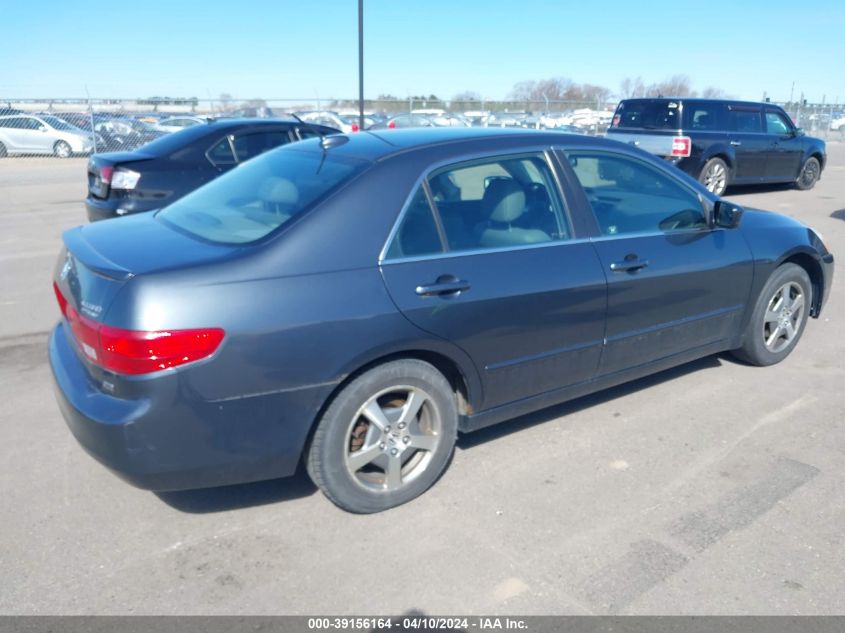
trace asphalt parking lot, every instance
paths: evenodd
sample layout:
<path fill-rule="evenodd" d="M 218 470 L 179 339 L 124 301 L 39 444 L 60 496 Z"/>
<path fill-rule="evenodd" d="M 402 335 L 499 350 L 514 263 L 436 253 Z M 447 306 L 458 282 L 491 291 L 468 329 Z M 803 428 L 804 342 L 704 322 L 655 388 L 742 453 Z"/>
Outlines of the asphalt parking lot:
<path fill-rule="evenodd" d="M 7 159 L 0 162 L 0 414 L 0 614 L 346 614 L 399 615 L 413 610 L 430 614 L 842 614 L 845 603 L 845 320 L 845 143 L 829 143 L 829 166 L 815 189 L 805 193 L 785 187 L 748 188 L 728 193 L 738 203 L 792 215 L 819 230 L 838 259 L 834 288 L 821 319 L 811 321 L 797 350 L 783 364 L 763 369 L 742 365 L 725 356 L 712 357 L 461 438 L 451 467 L 433 489 L 414 502 L 380 515 L 358 516 L 342 512 L 325 499 L 305 477 L 211 490 L 156 495 L 125 485 L 83 452 L 66 428 L 54 400 L 46 352 L 47 332 L 59 315 L 49 281 L 63 230 L 84 221 L 85 159 Z"/>

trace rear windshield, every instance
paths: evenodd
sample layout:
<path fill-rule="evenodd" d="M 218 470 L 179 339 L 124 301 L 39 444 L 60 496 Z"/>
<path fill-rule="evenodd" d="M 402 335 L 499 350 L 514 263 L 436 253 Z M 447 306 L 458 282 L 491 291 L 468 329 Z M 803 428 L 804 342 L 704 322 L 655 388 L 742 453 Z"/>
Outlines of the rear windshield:
<path fill-rule="evenodd" d="M 228 244 L 242 244 L 259 240 L 324 198 L 367 166 L 368 162 L 318 151 L 310 152 L 282 148 L 261 155 L 242 164 L 163 209 L 157 216 L 161 220 L 209 241 Z"/>
<path fill-rule="evenodd" d="M 623 101 L 619 104 L 613 122 L 613 127 L 626 128 L 657 129 L 681 129 L 681 123 L 679 115 L 680 107 L 680 101 L 661 99 L 648 100 L 635 100 Z"/>

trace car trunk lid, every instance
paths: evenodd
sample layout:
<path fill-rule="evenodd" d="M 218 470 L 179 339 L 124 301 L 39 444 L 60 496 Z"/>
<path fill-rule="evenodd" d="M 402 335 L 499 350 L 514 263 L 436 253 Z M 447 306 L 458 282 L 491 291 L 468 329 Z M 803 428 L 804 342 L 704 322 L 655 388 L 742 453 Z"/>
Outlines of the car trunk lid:
<path fill-rule="evenodd" d="M 92 155 L 89 159 L 87 166 L 88 190 L 91 196 L 100 199 L 105 199 L 109 196 L 111 180 L 115 169 L 126 163 L 134 163 L 153 159 L 154 156 L 135 151 L 136 152 L 114 152 Z"/>

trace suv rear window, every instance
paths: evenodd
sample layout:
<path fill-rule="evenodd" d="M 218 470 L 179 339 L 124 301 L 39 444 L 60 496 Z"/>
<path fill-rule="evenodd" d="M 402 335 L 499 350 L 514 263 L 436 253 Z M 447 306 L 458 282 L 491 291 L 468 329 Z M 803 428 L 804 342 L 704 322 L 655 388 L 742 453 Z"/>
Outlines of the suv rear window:
<path fill-rule="evenodd" d="M 329 195 L 333 191 L 365 169 L 368 162 L 318 151 L 311 152 L 285 148 L 266 153 L 244 163 L 160 211 L 157 218 L 199 237 L 216 243 L 241 244 L 256 241 L 266 236 Z"/>
<path fill-rule="evenodd" d="M 675 100 L 661 99 L 645 99 L 643 100 L 626 100 L 621 102 L 616 111 L 613 122 L 613 127 L 626 128 L 657 129 L 681 129 L 681 123 L 679 115 L 680 107 L 680 102 Z"/>

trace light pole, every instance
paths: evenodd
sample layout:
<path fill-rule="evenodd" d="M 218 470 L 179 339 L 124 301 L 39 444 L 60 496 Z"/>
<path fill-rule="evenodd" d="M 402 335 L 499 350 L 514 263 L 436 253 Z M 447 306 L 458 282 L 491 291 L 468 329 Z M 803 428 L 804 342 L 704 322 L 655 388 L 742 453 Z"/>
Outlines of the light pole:
<path fill-rule="evenodd" d="M 358 0 L 358 48 L 359 82 L 359 129 L 364 131 L 364 93 L 363 58 L 363 0 Z"/>

